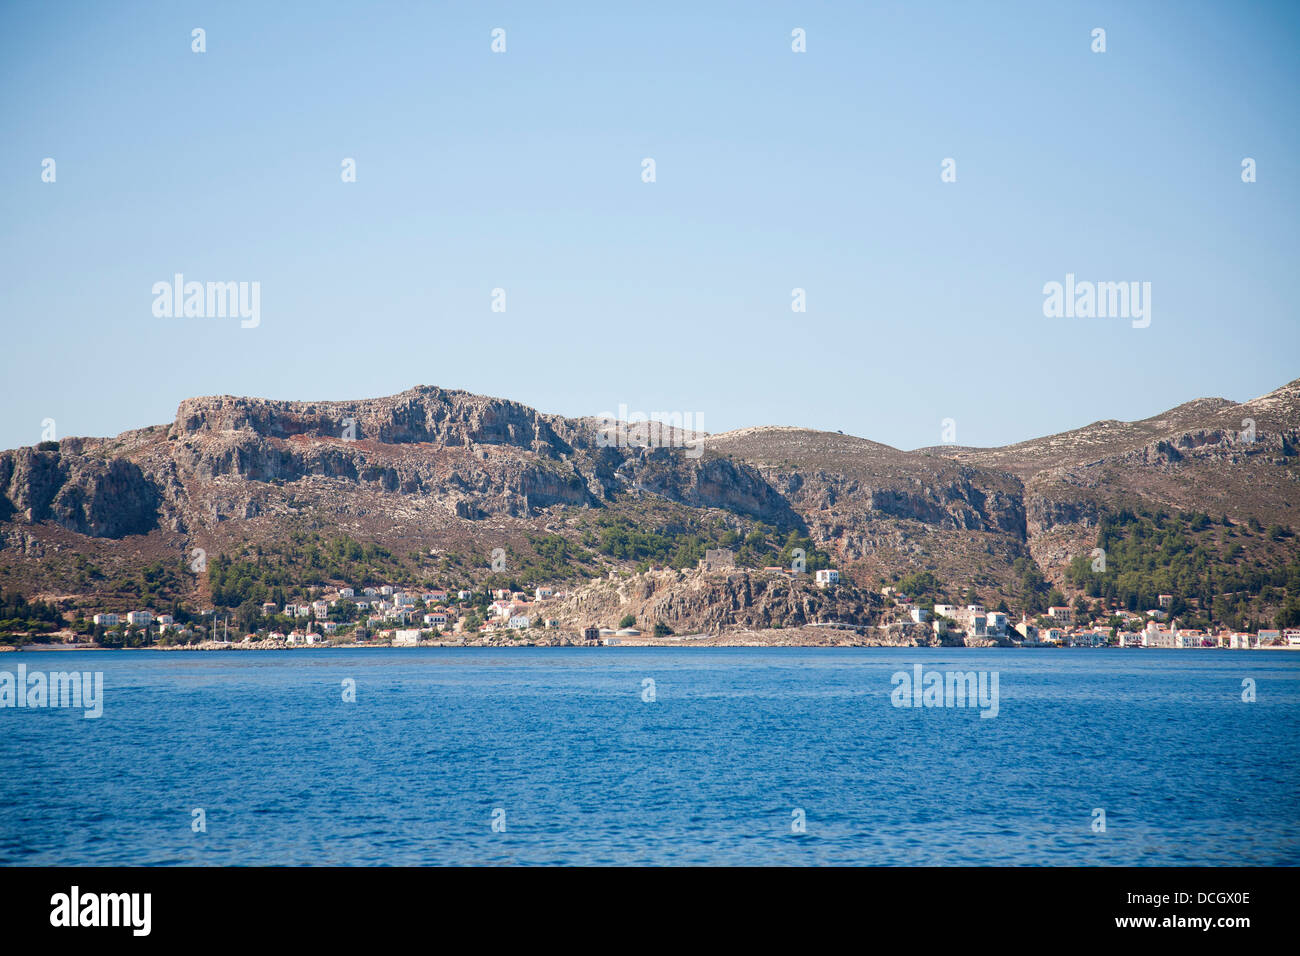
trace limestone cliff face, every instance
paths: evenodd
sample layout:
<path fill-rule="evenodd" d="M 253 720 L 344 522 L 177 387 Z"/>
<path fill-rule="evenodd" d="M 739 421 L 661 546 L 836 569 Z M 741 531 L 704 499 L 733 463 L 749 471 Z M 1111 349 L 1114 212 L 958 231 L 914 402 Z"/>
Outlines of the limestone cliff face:
<path fill-rule="evenodd" d="M 720 508 L 790 527 L 798 522 L 787 503 L 753 468 L 711 455 L 693 458 L 682 448 L 606 447 L 589 423 L 544 415 L 517 403 L 423 386 L 390 398 L 350 402 L 308 403 L 227 397 L 192 399 L 182 403 L 160 455 L 152 454 L 151 474 L 162 474 L 170 466 L 191 492 L 201 494 L 203 485 L 227 478 L 259 483 L 291 483 L 311 478 L 331 480 L 340 495 L 351 485 L 389 494 L 418 496 L 442 502 L 448 515 L 474 521 L 494 516 L 523 518 L 556 505 L 595 507 L 621 493 L 648 493 L 698 508 Z M 252 488 L 236 511 L 263 513 Z"/>
<path fill-rule="evenodd" d="M 202 434 L 241 432 L 263 438 L 289 439 L 299 436 L 323 439 L 369 441 L 387 445 L 426 443 L 447 446 L 466 446 L 474 444 L 510 445 L 550 457 L 572 452 L 572 445 L 556 428 L 567 430 L 564 419 L 544 415 L 519 403 L 422 385 L 392 397 L 344 402 L 295 402 L 226 396 L 189 399 L 180 404 L 172 431 L 173 438 Z"/>
<path fill-rule="evenodd" d="M 83 535 L 111 538 L 146 533 L 154 527 L 157 517 L 158 493 L 135 464 L 120 458 L 105 459 L 68 452 L 22 448 L 0 454 L 0 518 L 19 518 L 28 523 L 52 522 L 63 528 Z"/>

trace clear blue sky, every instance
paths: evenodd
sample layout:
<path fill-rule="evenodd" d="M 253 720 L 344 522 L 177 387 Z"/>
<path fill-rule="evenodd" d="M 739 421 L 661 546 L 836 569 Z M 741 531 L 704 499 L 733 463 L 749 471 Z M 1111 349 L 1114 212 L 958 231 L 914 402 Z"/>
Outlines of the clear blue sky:
<path fill-rule="evenodd" d="M 960 444 L 1002 444 L 1107 418 L 1138 419 L 1198 396 L 1250 399 L 1300 375 L 1298 317 L 1300 4 L 1292 3 L 453 3 L 9 3 L 0 8 L 0 298 L 4 319 L 2 448 L 38 442 L 43 418 L 55 418 L 59 435 L 106 435 L 172 419 L 179 400 L 208 393 L 326 400 L 387 395 L 424 382 L 512 398 L 551 412 L 692 411 L 710 432 L 765 423 L 836 429 L 906 448 L 939 443 L 941 419 L 955 418 Z M 179 272 L 194 280 L 261 282 L 261 327 L 241 330 L 238 320 L 155 318 L 151 286 Z M 1152 322 L 1044 318 L 1042 286 L 1071 272 L 1081 279 L 1152 282 Z M 791 288 L 807 289 L 807 313 L 791 312 Z M 492 28 L 506 28 L 507 53 L 490 52 Z M 1256 159 L 1258 182 L 1241 182 L 1242 157 Z M 192 28 L 206 29 L 207 53 L 191 53 Z M 793 28 L 807 30 L 807 53 L 790 52 Z M 343 158 L 356 158 L 357 183 L 340 181 Z M 642 158 L 656 159 L 657 183 L 641 182 Z M 957 183 L 940 182 L 941 161 L 956 159 Z M 1092 28 L 1106 29 L 1107 52 L 1092 53 Z M 494 287 L 506 289 L 507 312 L 490 311 Z M 56 159 L 57 182 L 41 182 L 43 158 Z"/>

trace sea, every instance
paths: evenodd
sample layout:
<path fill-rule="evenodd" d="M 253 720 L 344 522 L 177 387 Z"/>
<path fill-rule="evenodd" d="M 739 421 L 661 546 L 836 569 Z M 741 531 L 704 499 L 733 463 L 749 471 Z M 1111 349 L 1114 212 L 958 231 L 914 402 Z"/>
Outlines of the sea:
<path fill-rule="evenodd" d="M 957 865 L 1300 865 L 1300 652 L 1231 650 L 611 647 L 335 649 L 272 651 L 32 651 L 0 655 L 0 671 L 102 673 L 101 716 L 73 707 L 0 707 L 0 865 Z M 978 682 L 986 695 L 956 693 Z"/>

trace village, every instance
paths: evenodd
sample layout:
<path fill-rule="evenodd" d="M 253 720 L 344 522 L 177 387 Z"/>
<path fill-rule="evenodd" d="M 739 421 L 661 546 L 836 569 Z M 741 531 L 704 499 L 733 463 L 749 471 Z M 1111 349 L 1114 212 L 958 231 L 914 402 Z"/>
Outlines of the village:
<path fill-rule="evenodd" d="M 1180 629 L 1176 621 L 1169 622 L 1169 609 L 1173 601 L 1173 595 L 1163 594 L 1158 597 L 1159 607 L 1138 614 L 1112 606 L 1104 618 L 1077 622 L 1074 609 L 1066 605 L 1048 607 L 1047 613 L 1031 622 L 1025 614 L 1018 623 L 1009 624 L 1008 613 L 989 611 L 978 603 L 961 606 L 935 603 L 932 608 L 917 606 L 909 598 L 888 587 L 882 591 L 913 623 L 929 623 L 938 637 L 946 637 L 955 632 L 969 643 L 1023 647 L 1106 647 L 1186 649 L 1201 648 L 1257 649 L 1274 648 L 1300 649 L 1300 629 L 1260 629 L 1255 633 L 1220 630 Z M 1121 623 L 1112 627 L 1111 621 L 1116 619 Z"/>
<path fill-rule="evenodd" d="M 101 613 L 92 616 L 96 629 L 139 628 L 152 641 L 167 643 L 254 644 L 290 647 L 345 643 L 408 646 L 450 638 L 486 638 L 516 634 L 534 629 L 557 629 L 559 621 L 544 614 L 546 605 L 566 597 L 568 593 L 539 585 L 532 594 L 504 589 L 478 591 L 435 588 L 414 590 L 388 584 L 359 588 L 320 589 L 320 596 L 281 605 L 269 602 L 260 605 L 261 617 L 269 626 L 238 636 L 230 635 L 231 615 L 214 609 L 203 609 L 197 621 L 181 625 L 171 615 L 136 609 L 125 614 Z"/>
<path fill-rule="evenodd" d="M 188 623 L 177 622 L 172 615 L 145 610 L 93 615 L 96 638 L 133 638 L 133 646 L 182 646 L 284 648 L 338 645 L 393 646 L 496 644 L 646 644 L 673 634 L 666 626 L 654 623 L 652 632 L 644 635 L 633 616 L 627 614 L 616 627 L 589 625 L 562 631 L 557 609 L 570 592 L 541 584 L 531 590 L 415 588 L 387 585 L 310 589 L 311 598 L 283 604 L 262 603 L 257 627 L 231 634 L 231 613 L 208 608 Z M 915 600 L 891 585 L 879 590 L 882 607 L 879 624 L 832 620 L 808 621 L 805 626 L 859 631 L 895 628 L 925 635 L 925 642 L 950 646 L 1283 649 L 1300 649 L 1300 629 L 1260 629 L 1254 632 L 1184 628 L 1169 616 L 1175 596 L 1161 593 L 1155 608 L 1139 613 L 1099 602 L 1090 615 L 1068 605 L 1050 606 L 1043 615 L 1022 614 L 1016 623 L 1006 609 L 990 610 L 978 603 L 952 604 Z M 737 570 L 733 551 L 713 548 L 699 562 L 699 571 L 728 573 Z M 818 590 L 841 587 L 839 569 L 818 569 L 811 576 Z M 752 573 L 796 577 L 804 573 L 802 567 L 765 567 Z"/>

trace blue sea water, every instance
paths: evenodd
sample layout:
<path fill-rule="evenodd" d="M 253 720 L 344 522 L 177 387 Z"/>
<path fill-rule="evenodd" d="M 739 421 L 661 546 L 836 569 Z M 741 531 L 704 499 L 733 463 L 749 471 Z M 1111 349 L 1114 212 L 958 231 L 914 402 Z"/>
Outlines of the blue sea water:
<path fill-rule="evenodd" d="M 1234 651 L 657 648 L 485 648 L 222 652 L 25 652 L 0 656 L 0 670 L 103 671 L 105 704 L 101 719 L 84 719 L 79 710 L 0 709 L 0 864 L 598 864 L 1139 865 L 1300 864 L 1300 653 Z M 998 672 L 999 713 L 984 719 L 976 708 L 893 707 L 891 675 L 919 663 L 926 669 Z M 1242 701 L 1244 678 L 1255 680 L 1256 701 Z M 356 702 L 344 702 L 343 681 L 355 681 Z M 206 833 L 191 827 L 197 807 L 206 815 Z M 1095 809 L 1105 810 L 1105 832 L 1094 830 Z M 800 810 L 807 832 L 793 832 Z"/>

